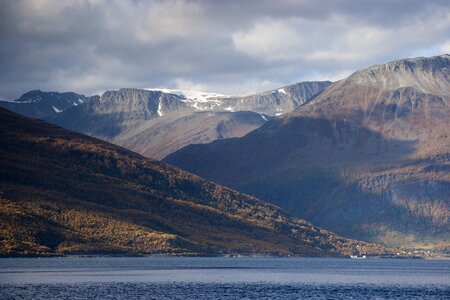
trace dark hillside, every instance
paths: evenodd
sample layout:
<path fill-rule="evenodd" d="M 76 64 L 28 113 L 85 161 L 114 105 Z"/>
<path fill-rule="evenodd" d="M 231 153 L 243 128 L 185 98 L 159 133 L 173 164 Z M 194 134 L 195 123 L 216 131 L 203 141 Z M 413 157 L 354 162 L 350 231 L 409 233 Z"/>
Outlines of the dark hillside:
<path fill-rule="evenodd" d="M 81 134 L 77 134 L 42 121 L 32 119 L 1 109 L 0 114 L 0 254 L 5 255 L 97 254 L 128 254 L 218 255 L 227 253 L 291 255 L 347 255 L 353 253 L 379 254 L 384 252 L 383 247 L 342 238 L 313 226 L 305 221 L 291 217 L 281 209 L 248 196 L 223 187 L 157 161 L 151 160 L 117 146 Z"/>

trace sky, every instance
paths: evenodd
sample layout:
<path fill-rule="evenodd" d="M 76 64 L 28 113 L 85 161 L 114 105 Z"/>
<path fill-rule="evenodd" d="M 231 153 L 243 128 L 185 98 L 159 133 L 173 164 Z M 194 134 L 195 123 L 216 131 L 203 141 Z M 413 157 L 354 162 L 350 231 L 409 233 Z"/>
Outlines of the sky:
<path fill-rule="evenodd" d="M 301 81 L 322 80 L 339 80 L 359 69 L 401 58 L 438 55 L 450 52 L 450 1 L 416 0 L 332 0 L 328 1 L 292 0 L 167 1 L 83 0 L 0 0 L 0 99 L 13 100 L 29 90 L 38 89 L 46 91 L 72 91 L 88 95 L 100 94 L 105 91 L 126 87 L 145 88 L 168 88 L 234 94 L 268 90 Z"/>

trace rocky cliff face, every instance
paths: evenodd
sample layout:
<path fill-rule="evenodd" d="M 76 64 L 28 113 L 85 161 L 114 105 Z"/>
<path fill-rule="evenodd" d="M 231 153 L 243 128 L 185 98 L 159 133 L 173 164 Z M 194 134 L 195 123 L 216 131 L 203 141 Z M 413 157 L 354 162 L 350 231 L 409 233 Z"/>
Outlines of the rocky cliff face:
<path fill-rule="evenodd" d="M 332 83 L 328 81 L 322 81 L 320 82 L 302 82 L 280 88 L 275 90 L 243 96 L 233 97 L 228 97 L 223 100 L 223 106 L 234 111 L 251 111 L 274 116 L 278 116 L 291 111 L 297 108 L 309 100 L 329 86 Z"/>
<path fill-rule="evenodd" d="M 449 241 L 450 197 L 450 58 L 447 54 L 437 57 L 400 60 L 358 71 L 346 79 L 332 85 L 311 101 L 278 120 L 269 122 L 241 139 L 217 141 L 210 144 L 189 146 L 169 156 L 166 161 L 219 183 L 229 186 L 272 202 L 308 220 L 344 235 L 392 244 L 412 244 L 418 242 Z"/>
<path fill-rule="evenodd" d="M 147 121 L 160 117 L 165 114 L 175 111 L 186 109 L 187 105 L 181 100 L 185 100 L 176 94 L 170 94 L 159 91 L 151 91 L 139 89 L 130 89 L 129 88 L 116 91 L 108 91 L 95 101 L 91 101 L 65 111 L 50 120 L 66 128 L 108 140 L 113 140 L 114 137 L 128 130 L 133 129 Z"/>

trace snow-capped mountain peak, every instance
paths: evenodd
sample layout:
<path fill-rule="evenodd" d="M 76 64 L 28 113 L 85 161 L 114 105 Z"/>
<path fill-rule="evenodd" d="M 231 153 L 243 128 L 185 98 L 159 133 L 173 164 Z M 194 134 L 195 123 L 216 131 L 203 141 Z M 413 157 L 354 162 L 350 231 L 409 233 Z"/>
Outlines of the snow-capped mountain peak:
<path fill-rule="evenodd" d="M 173 89 L 157 88 L 145 88 L 145 90 L 152 91 L 157 91 L 165 93 L 179 96 L 181 101 L 186 103 L 198 110 L 211 110 L 219 107 L 224 103 L 219 99 L 228 97 L 227 95 L 198 91 L 193 91 Z"/>

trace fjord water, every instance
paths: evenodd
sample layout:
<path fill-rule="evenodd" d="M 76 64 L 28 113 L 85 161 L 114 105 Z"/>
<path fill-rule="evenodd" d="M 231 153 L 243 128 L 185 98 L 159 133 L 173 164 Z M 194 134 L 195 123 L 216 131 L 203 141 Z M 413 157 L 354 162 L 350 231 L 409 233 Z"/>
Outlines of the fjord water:
<path fill-rule="evenodd" d="M 360 260 L 328 258 L 202 258 L 162 257 L 93 257 L 89 258 L 77 257 L 64 258 L 20 258 L 0 259 L 0 299 L 9 299 L 166 299 L 303 299 L 363 299 L 448 299 L 450 292 L 450 260 L 382 259 L 370 259 Z"/>

